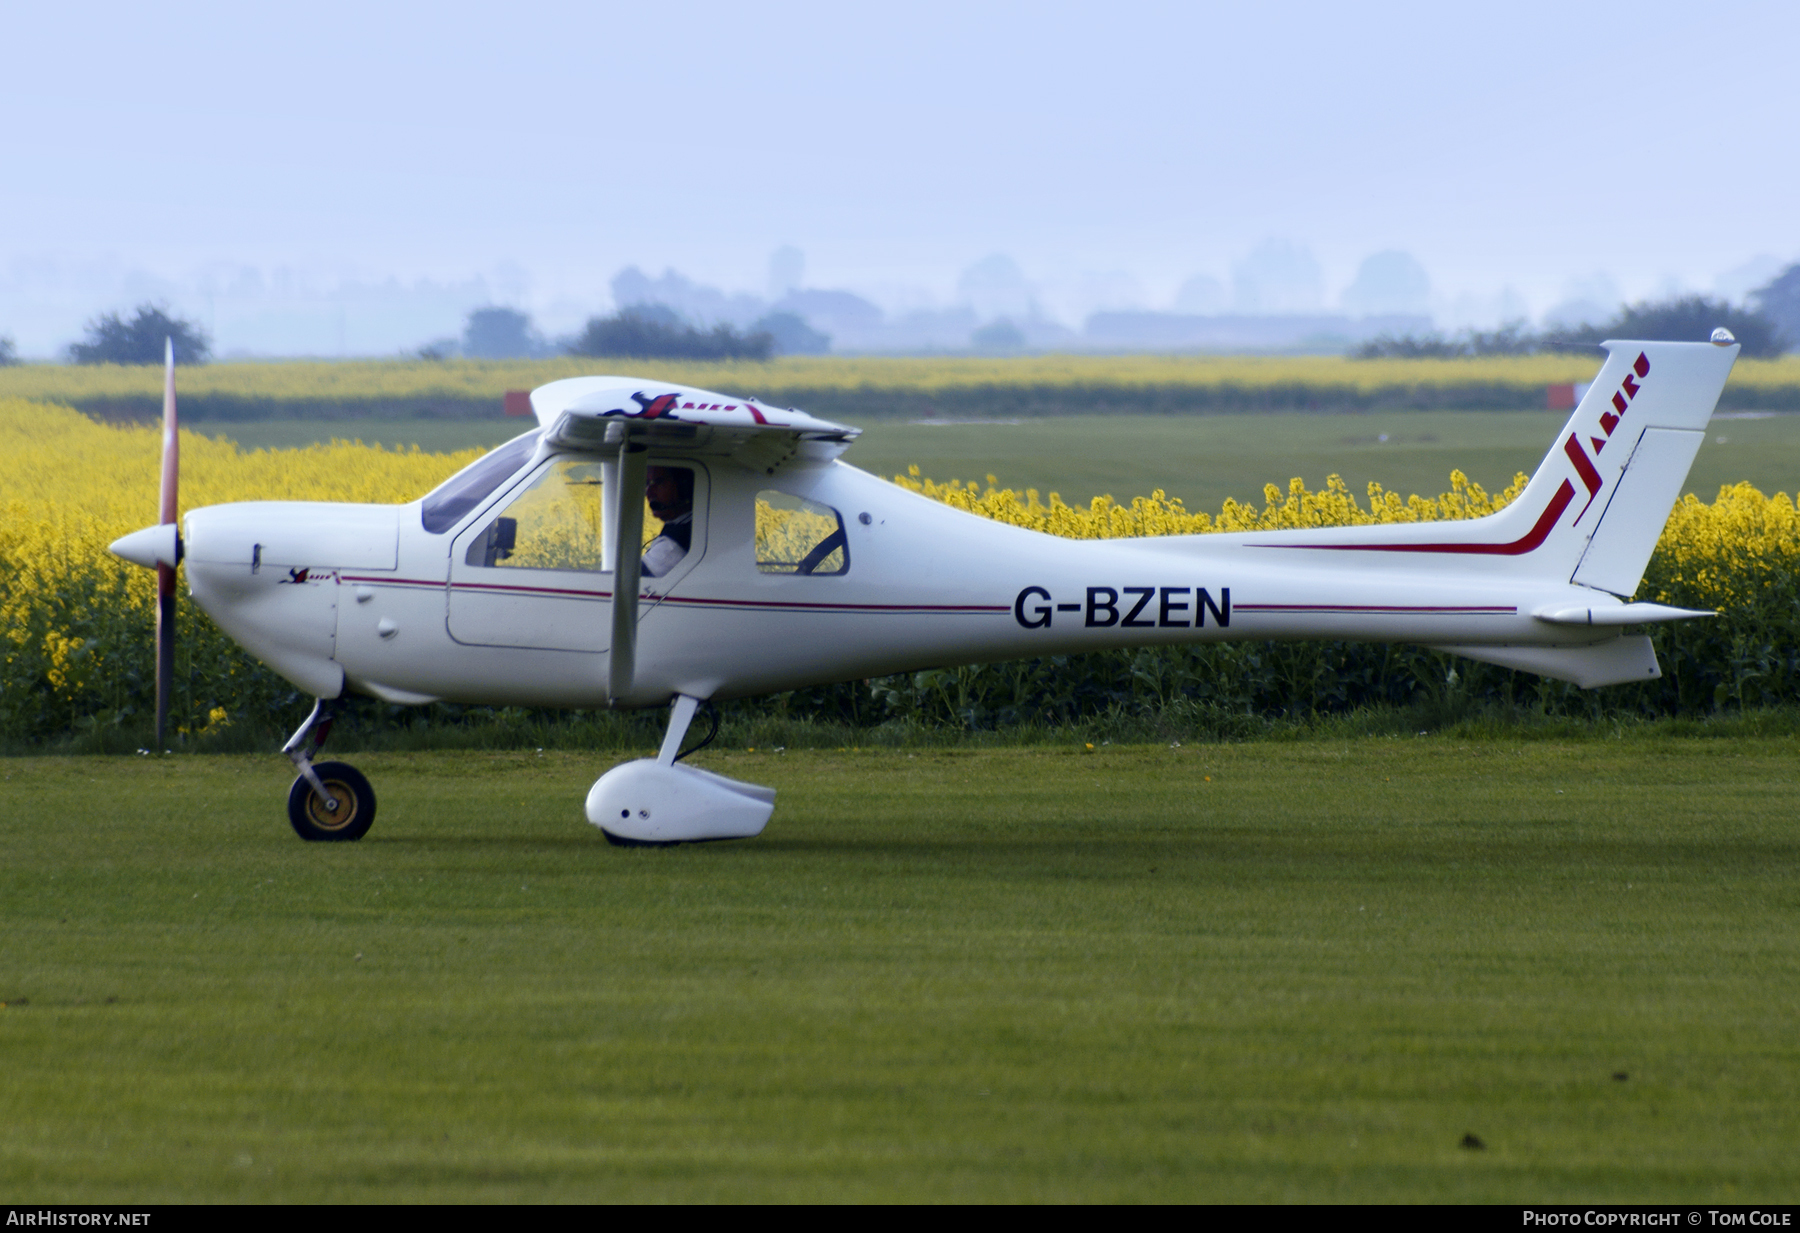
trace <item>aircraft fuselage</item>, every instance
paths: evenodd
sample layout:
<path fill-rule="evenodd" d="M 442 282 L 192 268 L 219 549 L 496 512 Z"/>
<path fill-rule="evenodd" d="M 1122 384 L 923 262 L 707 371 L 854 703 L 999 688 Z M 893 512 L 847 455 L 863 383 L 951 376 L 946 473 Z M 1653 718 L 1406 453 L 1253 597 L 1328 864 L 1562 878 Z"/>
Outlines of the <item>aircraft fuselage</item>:
<path fill-rule="evenodd" d="M 1312 638 L 1451 644 L 1582 645 L 1617 632 L 1548 624 L 1530 615 L 1548 605 L 1581 603 L 1594 592 L 1511 572 L 1403 554 L 1376 566 L 1296 545 L 1352 530 L 1070 541 L 972 516 L 838 462 L 789 467 L 773 478 L 719 459 L 661 459 L 699 472 L 695 538 L 680 571 L 641 582 L 636 676 L 624 705 L 660 705 L 676 694 L 723 699 L 936 666 L 1169 643 Z M 418 503 L 400 507 L 254 503 L 196 509 L 186 517 L 187 572 L 196 601 L 247 648 L 321 696 L 334 696 L 337 673 L 350 688 L 398 701 L 585 707 L 606 706 L 612 573 L 481 569 L 466 563 L 468 539 L 532 477 L 529 467 L 442 534 L 424 529 Z M 829 507 L 841 515 L 848 561 L 842 574 L 813 576 L 760 572 L 753 544 L 756 494 L 772 489 Z"/>

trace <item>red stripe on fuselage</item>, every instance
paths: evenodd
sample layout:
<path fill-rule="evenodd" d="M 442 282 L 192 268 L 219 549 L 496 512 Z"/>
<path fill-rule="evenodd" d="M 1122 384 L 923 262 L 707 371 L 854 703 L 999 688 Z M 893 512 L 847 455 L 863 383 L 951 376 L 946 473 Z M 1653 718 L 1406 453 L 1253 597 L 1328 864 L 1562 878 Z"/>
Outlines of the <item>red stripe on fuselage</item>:
<path fill-rule="evenodd" d="M 945 614 L 1004 615 L 1012 612 L 1009 605 L 979 605 L 840 603 L 739 598 L 735 599 L 677 596 L 646 591 L 640 593 L 640 600 L 677 606 L 874 614 Z M 456 581 L 448 584 L 438 580 L 394 578 L 385 576 L 341 575 L 341 581 L 386 586 L 459 590 L 487 594 L 514 594 L 527 597 L 540 595 L 581 600 L 610 601 L 612 592 L 542 587 L 517 584 L 496 584 Z"/>
<path fill-rule="evenodd" d="M 1242 613 L 1301 614 L 1424 614 L 1451 615 L 1516 615 L 1517 606 L 1493 605 L 1431 606 L 1427 605 L 1269 604 L 1239 603 L 1234 606 L 1234 612 Z"/>

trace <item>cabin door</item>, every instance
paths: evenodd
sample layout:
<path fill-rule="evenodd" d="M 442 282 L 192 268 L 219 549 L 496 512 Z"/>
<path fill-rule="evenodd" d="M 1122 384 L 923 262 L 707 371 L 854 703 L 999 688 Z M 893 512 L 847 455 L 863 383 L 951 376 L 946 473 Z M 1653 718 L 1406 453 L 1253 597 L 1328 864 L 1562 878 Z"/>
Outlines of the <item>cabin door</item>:
<path fill-rule="evenodd" d="M 609 649 L 613 574 L 604 556 L 604 488 L 615 468 L 600 458 L 558 457 L 546 462 L 505 500 L 478 518 L 453 541 L 448 596 L 448 630 L 453 640 L 463 644 L 595 652 Z M 664 593 L 693 567 L 704 549 L 703 472 L 693 465 L 662 465 L 653 461 L 648 469 L 650 501 L 644 519 L 644 589 Z M 655 605 L 644 604 L 640 621 L 648 618 Z"/>

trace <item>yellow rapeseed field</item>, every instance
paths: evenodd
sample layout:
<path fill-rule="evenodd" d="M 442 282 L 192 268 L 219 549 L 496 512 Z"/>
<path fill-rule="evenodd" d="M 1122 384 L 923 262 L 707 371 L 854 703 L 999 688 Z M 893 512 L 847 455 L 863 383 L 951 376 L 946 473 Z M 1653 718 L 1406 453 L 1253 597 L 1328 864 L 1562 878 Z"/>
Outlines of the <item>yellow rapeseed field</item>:
<path fill-rule="evenodd" d="M 0 500 L 26 506 L 34 516 L 79 516 L 127 530 L 155 521 L 160 468 L 161 430 L 148 425 L 114 426 L 100 424 L 67 407 L 7 399 L 0 402 Z M 478 449 L 445 455 L 341 441 L 299 449 L 243 451 L 233 443 L 183 432 L 181 438 L 181 492 L 183 508 L 245 500 L 407 501 L 421 494 L 482 453 Z"/>
<path fill-rule="evenodd" d="M 110 556 L 107 543 L 156 519 L 160 433 L 151 426 L 104 426 L 67 407 L 4 398 L 0 410 L 0 736 L 41 736 L 102 712 L 124 716 L 145 685 L 153 575 Z M 1402 496 L 1371 485 L 1364 503 L 1334 475 L 1322 491 L 1309 491 L 1299 479 L 1265 488 L 1265 506 L 1228 502 L 1217 515 L 1189 510 L 1160 491 L 1123 502 L 1101 495 L 1080 506 L 1002 487 L 993 475 L 986 484 L 932 481 L 914 469 L 896 481 L 916 492 L 984 517 L 1071 538 L 1105 538 L 1471 518 L 1502 508 L 1525 486 L 1525 475 L 1494 495 L 1453 472 L 1449 490 L 1434 497 Z M 1687 497 L 1676 506 L 1647 577 L 1646 597 L 1683 605 L 1713 607 L 1771 621 L 1792 619 L 1800 570 L 1800 514 L 1787 494 L 1766 495 L 1744 483 L 1723 489 L 1711 504 Z M 182 507 L 259 499 L 394 502 L 414 500 L 479 453 L 431 454 L 340 441 L 301 449 L 244 451 L 229 442 L 182 434 Z M 206 631 L 189 655 L 190 713 L 218 724 L 232 707 L 246 705 L 230 679 L 255 673 L 219 635 Z M 1743 659 L 1750 634 L 1739 628 L 1731 655 Z M 1770 645 L 1756 655 L 1793 655 Z"/>
<path fill-rule="evenodd" d="M 1406 499 L 1375 484 L 1369 485 L 1367 507 L 1361 506 L 1340 477 L 1331 475 L 1323 491 L 1310 492 L 1300 478 L 1291 479 L 1285 491 L 1275 484 L 1264 485 L 1266 505 L 1260 508 L 1228 499 L 1218 516 L 1191 511 L 1160 489 L 1121 505 L 1109 495 L 1094 496 L 1085 507 L 1069 507 L 1055 491 L 1042 501 L 1034 488 L 1022 492 L 999 488 L 997 476 L 988 475 L 985 491 L 976 481 L 940 483 L 921 477 L 915 465 L 906 476 L 895 476 L 895 482 L 918 493 L 987 518 L 1068 538 L 1118 538 L 1476 518 L 1502 509 L 1521 491 L 1530 477 L 1520 473 L 1502 493 L 1491 495 L 1457 470 L 1450 475 L 1451 490 L 1431 499 L 1414 494 Z"/>
<path fill-rule="evenodd" d="M 1293 386 L 1368 392 L 1409 387 L 1506 386 L 1528 391 L 1548 384 L 1589 381 L 1598 369 L 1597 356 L 1544 356 L 1362 361 L 1337 356 L 1055 355 L 1002 358 L 956 357 L 785 357 L 766 362 L 690 363 L 655 360 L 604 360 L 570 357 L 530 361 L 445 361 L 389 360 L 228 362 L 181 370 L 181 391 L 195 397 L 222 395 L 271 401 L 496 400 L 508 389 L 528 389 L 559 378 L 613 372 L 698 386 L 748 396 L 783 390 L 876 390 L 934 394 L 991 387 L 1230 387 L 1248 391 Z M 161 396 L 161 369 L 155 366 L 31 364 L 0 368 L 0 398 L 69 402 Z M 1734 390 L 1800 389 L 1800 355 L 1774 360 L 1740 360 L 1730 382 Z"/>
<path fill-rule="evenodd" d="M 981 516 L 1067 538 L 1112 538 L 1453 520 L 1482 517 L 1502 509 L 1522 492 L 1530 477 L 1520 472 L 1500 493 L 1490 494 L 1459 470 L 1450 473 L 1450 490 L 1432 498 L 1414 494 L 1404 498 L 1371 482 L 1366 505 L 1360 504 L 1341 478 L 1332 474 L 1321 491 L 1309 491 L 1300 477 L 1291 479 L 1285 491 L 1275 484 L 1265 484 L 1263 508 L 1228 500 L 1218 515 L 1189 510 L 1161 490 L 1121 503 L 1106 495 L 1093 497 L 1085 506 L 1069 506 L 1054 491 L 1044 500 L 1034 488 L 1023 492 L 1001 487 L 993 474 L 986 483 L 930 480 L 915 466 L 894 482 L 918 493 Z M 1772 571 L 1800 571 L 1800 510 L 1786 493 L 1766 496 L 1750 483 L 1725 486 L 1710 505 L 1690 493 L 1675 505 L 1648 575 L 1657 589 L 1655 599 L 1723 609 L 1760 600 L 1781 583 Z"/>
<path fill-rule="evenodd" d="M 1796 572 L 1800 572 L 1800 511 L 1785 493 L 1767 497 L 1751 484 L 1743 483 L 1723 487 L 1712 504 L 1702 502 L 1693 494 L 1686 495 L 1675 506 L 1660 539 L 1650 575 L 1665 602 L 1693 602 L 1723 610 L 1777 603 L 1791 610 L 1795 603 Z"/>
<path fill-rule="evenodd" d="M 161 433 L 153 427 L 105 427 L 66 407 L 0 399 L 0 681 L 6 689 L 0 731 L 21 726 L 26 690 L 47 686 L 55 712 L 71 720 L 101 701 L 130 692 L 118 676 L 144 653 L 154 589 L 152 572 L 123 563 L 105 550 L 112 539 L 157 520 Z M 225 502 L 268 499 L 392 502 L 416 498 L 480 453 L 437 455 L 339 442 L 303 449 L 243 452 L 230 443 L 182 433 L 182 508 Z"/>

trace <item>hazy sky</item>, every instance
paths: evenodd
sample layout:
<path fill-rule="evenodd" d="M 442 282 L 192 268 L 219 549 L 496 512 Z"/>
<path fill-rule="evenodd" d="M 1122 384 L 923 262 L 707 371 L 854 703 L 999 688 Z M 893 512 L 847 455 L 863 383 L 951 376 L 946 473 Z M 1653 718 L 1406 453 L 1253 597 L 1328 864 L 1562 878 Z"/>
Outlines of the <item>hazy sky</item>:
<path fill-rule="evenodd" d="M 1010 254 L 1066 320 L 1106 303 L 1166 307 L 1192 274 L 1221 278 L 1259 242 L 1274 237 L 1311 249 L 1332 304 L 1370 252 L 1403 248 L 1426 267 L 1440 312 L 1486 310 L 1509 288 L 1534 313 L 1591 285 L 1633 298 L 1678 286 L 1711 292 L 1720 274 L 1755 258 L 1800 259 L 1800 89 L 1795 86 L 1800 6 L 1790 4 L 1169 4 L 1011 5 L 913 0 L 906 4 L 380 4 L 14 5 L 5 20 L 0 78 L 0 331 L 43 353 L 95 311 L 156 293 L 192 313 L 254 274 L 271 304 L 280 279 L 315 293 L 349 279 L 522 304 L 559 326 L 608 305 L 606 282 L 626 263 L 760 293 L 772 249 L 790 243 L 805 251 L 808 284 L 854 288 L 891 307 L 952 300 L 958 272 L 991 252 Z"/>

